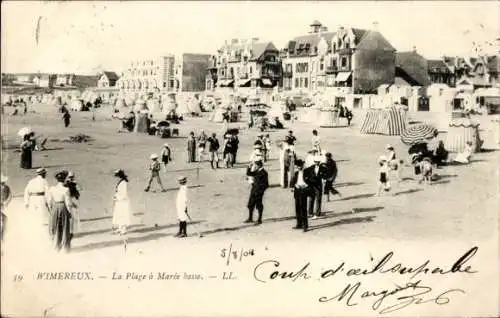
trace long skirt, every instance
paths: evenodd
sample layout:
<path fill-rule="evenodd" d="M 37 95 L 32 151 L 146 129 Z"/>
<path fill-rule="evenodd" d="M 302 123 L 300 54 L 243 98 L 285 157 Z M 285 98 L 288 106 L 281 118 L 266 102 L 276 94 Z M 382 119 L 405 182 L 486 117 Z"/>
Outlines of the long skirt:
<path fill-rule="evenodd" d="M 32 150 L 28 148 L 29 149 L 26 149 L 22 150 L 21 154 L 21 158 L 20 167 L 24 169 L 31 169 L 32 167 Z"/>
<path fill-rule="evenodd" d="M 131 210 L 130 201 L 128 200 L 118 200 L 120 201 L 115 201 L 114 205 L 113 214 L 112 224 L 114 229 L 127 228 L 131 223 L 131 218 L 132 214 Z"/>
<path fill-rule="evenodd" d="M 71 230 L 72 218 L 70 212 L 68 211 L 64 202 L 56 202 L 53 206 L 51 213 L 51 217 L 49 227 L 50 232 L 54 248 L 58 251 L 62 250 L 69 251 L 71 247 L 71 242 L 72 236 Z"/>

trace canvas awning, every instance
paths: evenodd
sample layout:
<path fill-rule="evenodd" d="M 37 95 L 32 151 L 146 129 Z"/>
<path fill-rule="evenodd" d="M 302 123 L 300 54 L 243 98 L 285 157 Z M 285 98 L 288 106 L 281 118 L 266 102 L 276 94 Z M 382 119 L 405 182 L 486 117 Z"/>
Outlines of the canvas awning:
<path fill-rule="evenodd" d="M 272 83 L 270 79 L 262 79 L 262 81 L 263 85 L 267 85 L 272 86 Z"/>
<path fill-rule="evenodd" d="M 220 86 L 223 87 L 227 87 L 231 85 L 232 83 L 233 85 L 234 80 L 223 80 L 220 82 Z"/>
<path fill-rule="evenodd" d="M 238 82 L 238 86 L 242 87 L 250 83 L 251 79 L 243 79 L 245 80 L 241 80 Z"/>
<path fill-rule="evenodd" d="M 351 75 L 351 72 L 339 72 L 336 77 L 336 81 L 339 82 L 344 82 L 348 80 Z"/>

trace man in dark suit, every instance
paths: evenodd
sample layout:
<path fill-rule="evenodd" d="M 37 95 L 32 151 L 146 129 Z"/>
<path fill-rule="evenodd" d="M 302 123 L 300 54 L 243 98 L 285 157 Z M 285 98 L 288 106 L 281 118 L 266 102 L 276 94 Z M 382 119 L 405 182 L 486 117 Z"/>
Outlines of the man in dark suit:
<path fill-rule="evenodd" d="M 253 211 L 256 207 L 259 214 L 258 219 L 256 225 L 262 224 L 262 216 L 264 207 L 263 204 L 263 197 L 265 192 L 269 186 L 268 177 L 268 172 L 264 169 L 262 161 L 258 160 L 248 166 L 246 171 L 247 176 L 253 177 L 253 180 L 249 200 L 247 206 L 249 210 L 249 218 L 243 223 L 249 223 L 253 222 Z"/>
<path fill-rule="evenodd" d="M 297 224 L 293 229 L 303 229 L 304 232 L 307 232 L 308 228 L 307 203 L 307 199 L 310 193 L 310 188 L 304 180 L 304 161 L 299 159 L 294 163 L 298 169 L 294 174 L 291 180 L 290 185 L 294 194 L 295 204 L 295 208 Z"/>
<path fill-rule="evenodd" d="M 308 211 L 310 216 L 314 215 L 313 220 L 321 216 L 321 207 L 323 184 L 323 180 L 326 176 L 325 173 L 325 169 L 323 165 L 320 165 L 322 158 L 321 156 L 314 156 L 314 165 L 309 167 L 304 170 L 304 180 L 310 188 L 310 196 L 309 207 Z"/>

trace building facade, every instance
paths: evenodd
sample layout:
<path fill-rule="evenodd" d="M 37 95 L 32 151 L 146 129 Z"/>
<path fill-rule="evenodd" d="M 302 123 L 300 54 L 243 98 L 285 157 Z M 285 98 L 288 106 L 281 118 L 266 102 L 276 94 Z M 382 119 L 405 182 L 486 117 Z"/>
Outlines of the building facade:
<path fill-rule="evenodd" d="M 206 86 L 206 75 L 211 55 L 207 54 L 201 54 L 185 53 L 176 58 L 175 63 L 175 78 L 174 89 L 178 92 L 200 92 L 205 90 Z"/>
<path fill-rule="evenodd" d="M 118 75 L 114 72 L 104 71 L 100 76 L 98 82 L 97 87 L 101 88 L 114 87 L 115 87 L 116 83 L 118 79 Z"/>
<path fill-rule="evenodd" d="M 310 26 L 310 31 L 308 35 L 296 37 L 290 41 L 282 53 L 283 61 L 283 90 L 306 93 L 317 90 L 329 90 L 341 87 L 345 91 L 356 94 L 373 93 L 382 84 L 393 83 L 395 74 L 395 49 L 378 31 L 339 27 L 335 32 L 331 32 L 318 21 L 314 21 Z"/>
<path fill-rule="evenodd" d="M 229 42 L 226 42 L 222 48 L 218 50 L 217 54 L 210 57 L 208 63 L 206 82 L 206 89 L 211 90 L 219 88 L 232 88 L 237 90 L 240 88 L 272 88 L 280 85 L 281 79 L 281 64 L 279 51 L 272 42 L 259 42 L 257 38 L 251 39 L 234 39 Z"/>
<path fill-rule="evenodd" d="M 163 56 L 147 59 L 133 61 L 130 63 L 128 68 L 123 71 L 120 77 L 117 81 L 116 85 L 120 90 L 122 92 L 141 92 L 145 93 L 149 92 L 168 91 L 174 91 L 175 85 L 175 55 L 166 55 Z"/>

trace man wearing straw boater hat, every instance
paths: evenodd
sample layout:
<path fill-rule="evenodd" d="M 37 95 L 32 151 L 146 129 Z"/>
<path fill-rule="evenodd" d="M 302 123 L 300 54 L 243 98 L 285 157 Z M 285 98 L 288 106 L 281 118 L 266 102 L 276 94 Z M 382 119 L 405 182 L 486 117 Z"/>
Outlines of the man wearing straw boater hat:
<path fill-rule="evenodd" d="M 178 178 L 178 182 L 180 186 L 179 189 L 176 200 L 176 204 L 177 214 L 179 221 L 179 230 L 175 237 L 187 237 L 187 222 L 190 218 L 188 212 L 188 197 L 187 178 L 183 176 Z"/>
<path fill-rule="evenodd" d="M 151 184 L 154 179 L 155 179 L 160 186 L 162 192 L 166 192 L 166 191 L 162 184 L 160 177 L 161 164 L 158 160 L 158 155 L 153 153 L 150 157 L 151 161 L 149 168 L 151 174 L 149 179 L 148 184 L 144 191 L 147 192 L 150 190 Z"/>

